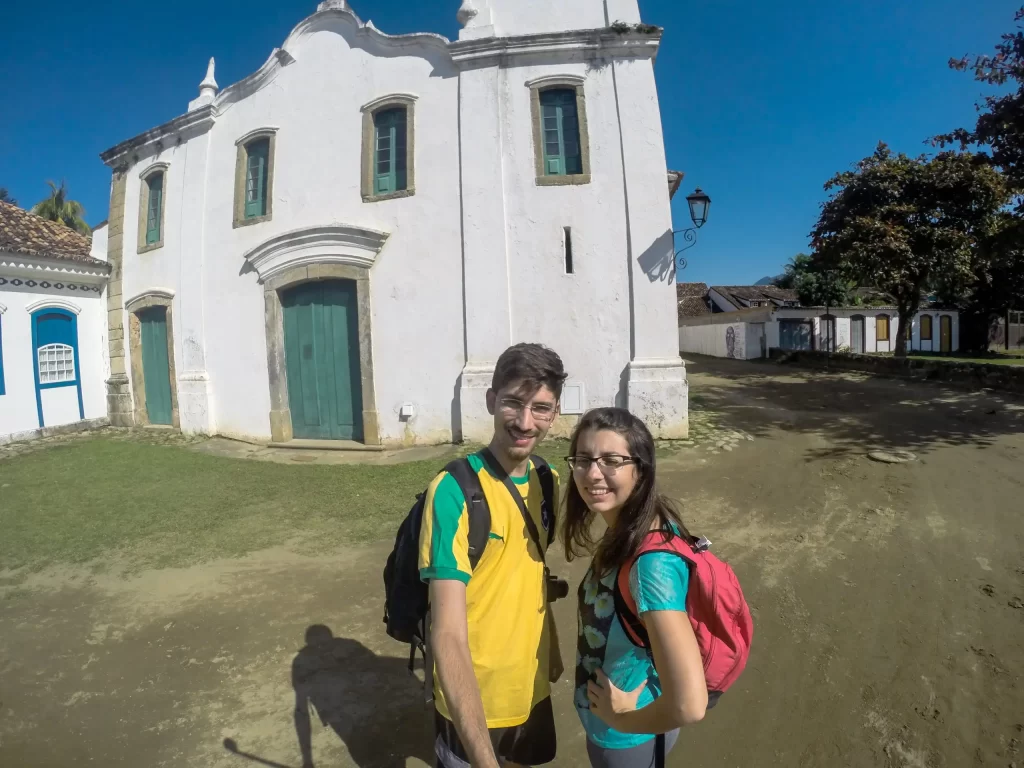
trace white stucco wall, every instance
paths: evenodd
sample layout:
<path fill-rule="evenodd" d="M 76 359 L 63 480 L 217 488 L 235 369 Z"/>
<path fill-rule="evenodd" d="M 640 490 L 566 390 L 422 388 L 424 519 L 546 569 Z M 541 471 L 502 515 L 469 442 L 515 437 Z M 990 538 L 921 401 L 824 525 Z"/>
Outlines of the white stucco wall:
<path fill-rule="evenodd" d="M 679 327 L 679 344 L 681 352 L 726 358 L 748 359 L 747 346 L 748 327 L 755 324 L 741 323 L 730 323 Z M 759 346 L 751 351 L 750 357 L 756 358 L 760 356 Z M 732 341 L 730 350 L 730 333 Z"/>
<path fill-rule="evenodd" d="M 107 322 L 105 302 L 99 294 L 91 293 L 87 296 L 67 290 L 20 290 L 9 285 L 0 287 L 0 305 L 6 308 L 0 315 L 5 390 L 6 394 L 0 396 L 0 442 L 27 436 L 42 426 L 51 427 L 79 421 L 78 390 L 73 386 L 42 390 L 44 424 L 39 424 L 34 373 L 34 355 L 30 306 L 38 309 L 51 305 L 77 308 L 78 346 L 78 369 L 82 384 L 82 401 L 85 419 L 103 418 L 106 414 L 105 375 L 105 360 L 107 348 Z"/>
<path fill-rule="evenodd" d="M 636 0 L 563 0 L 553 3 L 542 0 L 464 0 L 462 7 L 474 10 L 478 14 L 470 24 L 470 31 L 480 26 L 493 35 L 504 36 L 557 32 L 578 29 L 594 29 L 604 27 L 617 21 L 632 24 L 640 22 L 640 14 Z"/>
<path fill-rule="evenodd" d="M 674 332 L 671 220 L 660 113 L 651 57 L 655 48 L 629 59 L 582 61 L 571 46 L 544 59 L 507 57 L 460 65 L 444 40 L 427 34 L 388 39 L 346 12 L 330 11 L 305 19 L 258 74 L 219 93 L 213 124 L 135 148 L 126 182 L 124 299 L 155 291 L 173 295 L 174 354 L 182 429 L 263 440 L 270 438 L 270 401 L 263 285 L 243 254 L 286 232 L 332 224 L 355 226 L 388 234 L 369 272 L 374 390 L 381 437 L 385 442 L 440 442 L 491 429 L 483 398 L 498 355 L 513 342 L 540 341 L 561 353 L 572 382 L 583 383 L 588 406 L 623 404 L 634 395 L 652 408 L 665 436 L 678 436 L 686 422 L 685 377 Z M 592 177 L 587 185 L 537 186 L 529 81 L 548 75 L 575 75 L 584 79 Z M 415 195 L 367 204 L 361 197 L 363 105 L 396 93 L 415 97 Z M 256 129 L 275 129 L 271 220 L 233 227 L 236 141 Z M 494 0 L 501 35 L 605 27 L 604 4 L 598 0 L 575 0 L 552 8 L 531 0 L 527 7 Z M 137 254 L 141 175 L 155 162 L 166 162 L 164 246 Z M 635 0 L 612 0 L 613 19 L 640 20 Z M 575 273 L 564 274 L 563 228 L 571 227 Z M 414 417 L 400 420 L 399 409 L 412 403 Z"/>

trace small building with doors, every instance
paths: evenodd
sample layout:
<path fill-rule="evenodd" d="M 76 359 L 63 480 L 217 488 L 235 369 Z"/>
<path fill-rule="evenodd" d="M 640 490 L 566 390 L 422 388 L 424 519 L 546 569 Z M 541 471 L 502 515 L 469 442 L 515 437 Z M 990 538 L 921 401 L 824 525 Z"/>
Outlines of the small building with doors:
<path fill-rule="evenodd" d="M 712 287 L 707 290 L 705 311 L 694 295 L 695 289 L 683 287 L 702 284 L 681 284 L 677 290 L 680 352 L 743 359 L 766 357 L 768 349 L 801 350 L 826 350 L 864 354 L 895 352 L 897 333 L 907 333 L 907 351 L 945 354 L 958 351 L 959 317 L 956 310 L 927 306 L 916 314 L 909 328 L 900 329 L 897 309 L 892 306 L 863 306 L 834 308 L 801 306 L 795 292 L 770 286 Z"/>
<path fill-rule="evenodd" d="M 98 227 L 91 240 L 63 224 L 51 222 L 11 204 L 0 201 L 0 443 L 43 435 L 43 430 L 91 420 L 105 421 L 107 412 L 104 382 L 107 377 L 107 318 L 105 290 L 110 270 L 104 259 L 106 251 L 106 227 Z"/>

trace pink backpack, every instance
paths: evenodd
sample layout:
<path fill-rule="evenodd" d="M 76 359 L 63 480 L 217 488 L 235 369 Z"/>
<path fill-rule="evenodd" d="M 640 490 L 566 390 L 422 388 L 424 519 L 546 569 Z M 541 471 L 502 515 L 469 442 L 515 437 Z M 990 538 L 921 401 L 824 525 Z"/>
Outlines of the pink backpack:
<path fill-rule="evenodd" d="M 682 558 L 690 565 L 690 578 L 686 607 L 701 653 L 709 696 L 708 708 L 713 707 L 722 693 L 734 683 L 746 665 L 753 634 L 752 618 L 738 581 L 731 567 L 709 552 L 711 543 L 705 538 L 686 538 L 660 531 L 653 531 L 648 534 L 636 555 L 619 570 L 614 592 L 617 615 L 630 640 L 637 646 L 649 649 L 649 637 L 636 612 L 637 607 L 629 588 L 630 570 L 640 555 L 653 552 L 670 552 Z"/>

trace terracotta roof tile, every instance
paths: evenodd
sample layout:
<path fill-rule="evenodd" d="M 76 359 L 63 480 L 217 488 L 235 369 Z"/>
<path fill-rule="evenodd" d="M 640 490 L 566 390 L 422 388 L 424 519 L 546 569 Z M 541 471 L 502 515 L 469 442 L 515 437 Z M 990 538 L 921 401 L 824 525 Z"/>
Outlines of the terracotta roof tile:
<path fill-rule="evenodd" d="M 704 283 L 678 283 L 676 287 L 677 293 L 677 317 L 681 320 L 688 317 L 696 317 L 712 313 L 707 300 L 708 286 Z"/>
<path fill-rule="evenodd" d="M 763 301 L 770 301 L 776 304 L 787 302 L 799 302 L 797 291 L 768 285 L 759 286 L 712 286 L 712 289 L 730 301 L 739 308 L 745 308 L 744 302 Z"/>
<path fill-rule="evenodd" d="M 90 257 L 91 240 L 62 223 L 49 221 L 11 204 L 0 202 L 0 250 L 30 256 L 49 258 L 105 267 L 107 263 Z"/>

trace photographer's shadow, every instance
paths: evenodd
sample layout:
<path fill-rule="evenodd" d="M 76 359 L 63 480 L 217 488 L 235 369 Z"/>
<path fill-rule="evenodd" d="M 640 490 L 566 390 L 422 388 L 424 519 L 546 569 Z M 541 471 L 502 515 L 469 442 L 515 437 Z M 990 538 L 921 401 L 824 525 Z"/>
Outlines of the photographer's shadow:
<path fill-rule="evenodd" d="M 314 714 L 324 726 L 330 727 L 346 745 L 354 763 L 361 768 L 405 768 L 407 757 L 415 757 L 430 765 L 434 763 L 432 719 L 432 708 L 425 703 L 421 683 L 409 673 L 406 660 L 395 658 L 379 657 L 356 640 L 335 637 L 326 625 L 313 625 L 306 630 L 305 643 L 292 662 L 292 683 L 295 694 L 294 722 L 304 768 L 314 767 L 312 747 L 312 718 Z"/>

